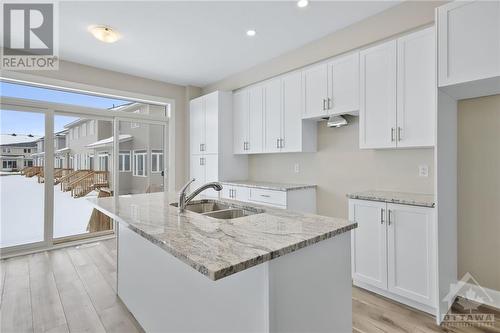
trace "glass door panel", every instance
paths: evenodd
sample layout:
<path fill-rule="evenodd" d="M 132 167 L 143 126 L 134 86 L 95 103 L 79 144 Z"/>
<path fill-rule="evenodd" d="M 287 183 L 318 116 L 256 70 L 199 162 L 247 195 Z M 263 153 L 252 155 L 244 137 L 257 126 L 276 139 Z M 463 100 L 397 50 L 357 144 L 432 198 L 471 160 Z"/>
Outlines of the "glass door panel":
<path fill-rule="evenodd" d="M 113 231 L 112 220 L 94 208 L 86 199 L 90 198 L 112 196 L 112 180 L 113 124 L 112 120 L 97 119 L 86 116 L 79 117 L 56 114 L 55 123 L 59 129 L 54 136 L 54 238 L 64 238 L 87 237 L 99 233 Z"/>
<path fill-rule="evenodd" d="M 0 247 L 2 248 L 44 241 L 44 185 L 39 178 L 43 177 L 44 149 L 45 115 L 40 113 L 0 110 L 1 135 L 0 144 L 0 221 L 1 228 L 0 235 Z"/>
<path fill-rule="evenodd" d="M 163 191 L 167 188 L 164 179 L 166 179 L 165 146 L 165 126 L 161 125 L 127 121 L 119 121 L 119 134 L 120 138 L 119 149 L 119 195 L 130 194 L 151 193 Z"/>

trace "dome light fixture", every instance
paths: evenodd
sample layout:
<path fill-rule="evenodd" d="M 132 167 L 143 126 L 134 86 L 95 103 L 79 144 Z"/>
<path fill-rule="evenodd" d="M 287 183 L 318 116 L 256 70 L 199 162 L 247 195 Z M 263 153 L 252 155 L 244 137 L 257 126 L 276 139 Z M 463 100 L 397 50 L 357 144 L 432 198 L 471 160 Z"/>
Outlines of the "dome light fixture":
<path fill-rule="evenodd" d="M 246 34 L 247 36 L 252 37 L 256 35 L 256 31 L 252 29 L 248 30 L 247 30 Z"/>
<path fill-rule="evenodd" d="M 304 8 L 308 6 L 309 5 L 309 1 L 307 0 L 300 0 L 298 1 L 297 2 L 297 6 L 300 8 Z"/>
<path fill-rule="evenodd" d="M 120 39 L 122 37 L 117 32 L 110 27 L 109 26 L 99 25 L 95 25 L 88 28 L 90 32 L 94 37 L 100 41 L 107 43 L 113 43 Z"/>

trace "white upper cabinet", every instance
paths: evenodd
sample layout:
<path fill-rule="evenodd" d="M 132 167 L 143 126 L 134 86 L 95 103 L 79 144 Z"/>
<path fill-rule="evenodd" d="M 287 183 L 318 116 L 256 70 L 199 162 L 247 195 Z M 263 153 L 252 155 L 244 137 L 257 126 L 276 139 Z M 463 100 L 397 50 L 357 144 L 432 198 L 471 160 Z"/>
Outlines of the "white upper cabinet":
<path fill-rule="evenodd" d="M 191 154 L 203 153 L 202 152 L 204 140 L 205 124 L 205 114 L 203 108 L 203 98 L 199 97 L 190 101 L 190 150 Z"/>
<path fill-rule="evenodd" d="M 396 86 L 397 44 L 396 40 L 392 40 L 360 52 L 360 119 L 359 124 L 360 144 L 360 148 L 386 148 L 395 147 L 396 113 Z"/>
<path fill-rule="evenodd" d="M 262 86 L 255 86 L 257 87 L 252 87 L 248 90 L 249 96 L 249 107 L 248 124 L 249 128 L 248 131 L 247 152 L 251 154 L 252 153 L 259 153 L 263 151 L 263 144 L 264 124 L 263 120 L 264 114 L 264 90 Z"/>
<path fill-rule="evenodd" d="M 335 115 L 349 113 L 357 114 L 359 111 L 359 52 L 336 58 L 331 62 L 329 64 L 329 92 L 328 109 L 327 113 Z"/>
<path fill-rule="evenodd" d="M 249 115 L 248 110 L 249 106 L 248 99 L 248 91 L 240 91 L 233 94 L 233 150 L 235 154 L 245 154 L 248 140 L 248 127 Z"/>
<path fill-rule="evenodd" d="M 491 78 L 497 78 L 488 85 L 474 87 L 480 95 L 481 89 L 485 89 L 485 93 L 499 93 L 500 87 L 499 79 L 500 73 L 500 1 L 457 1 L 449 3 L 438 8 L 437 13 L 438 41 L 438 62 L 439 86 L 441 87 Z"/>
<path fill-rule="evenodd" d="M 282 152 L 291 152 L 314 151 L 316 146 L 316 127 L 314 123 L 308 123 L 304 124 L 302 120 L 302 77 L 300 72 L 295 72 L 284 76 L 282 79 L 283 110 L 282 121 L 282 133 L 281 140 L 279 145 Z"/>
<path fill-rule="evenodd" d="M 435 126 L 436 104 L 435 56 L 434 29 L 428 28 L 361 51 L 360 56 L 360 143 L 360 148 L 378 149 L 376 148 L 433 147 L 435 139 Z"/>
<path fill-rule="evenodd" d="M 205 125 L 204 134 L 205 138 L 204 142 L 203 151 L 206 154 L 217 154 L 219 145 L 218 139 L 219 127 L 219 94 L 216 92 L 204 96 L 203 101 L 204 101 L 205 121 Z"/>
<path fill-rule="evenodd" d="M 308 68 L 303 71 L 304 93 L 304 107 L 303 118 L 313 118 L 326 116 L 327 112 L 328 96 L 328 66 L 325 62 Z"/>
<path fill-rule="evenodd" d="M 280 79 L 275 79 L 269 81 L 264 84 L 265 94 L 265 129 L 264 133 L 265 137 L 264 148 L 265 152 L 280 152 L 280 144 L 282 137 L 282 83 Z"/>
<path fill-rule="evenodd" d="M 433 146 L 435 134 L 436 98 L 436 81 L 435 40 L 433 28 L 429 28 L 398 39 L 397 96 L 397 125 L 396 142 L 397 147 L 414 147 Z"/>

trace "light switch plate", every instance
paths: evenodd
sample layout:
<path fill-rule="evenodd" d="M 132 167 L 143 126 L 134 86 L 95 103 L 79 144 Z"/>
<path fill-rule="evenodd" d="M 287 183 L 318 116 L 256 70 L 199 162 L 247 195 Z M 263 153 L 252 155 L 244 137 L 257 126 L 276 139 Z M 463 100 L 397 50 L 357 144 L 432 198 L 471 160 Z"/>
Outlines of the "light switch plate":
<path fill-rule="evenodd" d="M 428 165 L 419 165 L 418 169 L 419 171 L 419 177 L 428 177 L 429 173 L 429 169 Z"/>
<path fill-rule="evenodd" d="M 299 173 L 300 171 L 300 167 L 298 163 L 295 163 L 294 166 L 294 171 L 295 173 Z"/>

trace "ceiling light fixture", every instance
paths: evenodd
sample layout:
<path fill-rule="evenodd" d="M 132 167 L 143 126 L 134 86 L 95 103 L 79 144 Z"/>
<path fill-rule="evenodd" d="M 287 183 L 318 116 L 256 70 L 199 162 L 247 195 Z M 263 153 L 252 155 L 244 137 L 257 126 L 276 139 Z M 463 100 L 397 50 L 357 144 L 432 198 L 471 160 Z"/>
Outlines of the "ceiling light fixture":
<path fill-rule="evenodd" d="M 251 30 L 247 30 L 246 34 L 248 35 L 246 36 L 252 37 L 256 35 L 256 31 L 252 29 Z"/>
<path fill-rule="evenodd" d="M 90 25 L 89 30 L 95 38 L 103 42 L 108 43 L 113 43 L 117 41 L 117 40 L 121 38 L 120 34 L 119 34 L 110 27 L 108 26 L 91 26 Z"/>
<path fill-rule="evenodd" d="M 298 2 L 297 0 L 297 5 L 299 8 L 303 8 L 308 6 L 309 2 L 308 0 L 299 0 Z"/>

